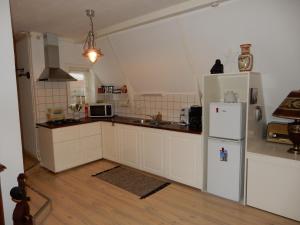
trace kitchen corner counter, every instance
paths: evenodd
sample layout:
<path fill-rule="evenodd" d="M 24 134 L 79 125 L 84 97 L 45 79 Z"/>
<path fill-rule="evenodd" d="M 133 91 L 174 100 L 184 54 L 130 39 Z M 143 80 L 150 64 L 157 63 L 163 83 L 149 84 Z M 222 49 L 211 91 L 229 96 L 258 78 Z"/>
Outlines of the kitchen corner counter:
<path fill-rule="evenodd" d="M 283 144 L 268 142 L 266 140 L 262 139 L 261 140 L 249 141 L 247 142 L 251 143 L 249 142 L 253 143 L 252 145 L 248 145 L 248 149 L 247 150 L 249 154 L 248 153 L 248 158 L 251 157 L 251 154 L 254 154 L 269 156 L 279 158 L 290 160 L 300 161 L 300 155 L 292 154 L 287 152 L 287 151 L 291 146 L 292 145 Z"/>
<path fill-rule="evenodd" d="M 157 124 L 144 123 L 140 123 L 141 118 L 125 117 L 117 116 L 115 116 L 111 118 L 83 118 L 80 120 L 76 122 L 65 124 L 50 124 L 46 122 L 44 123 L 37 123 L 37 126 L 53 129 L 71 126 L 81 125 L 84 124 L 96 122 L 108 122 L 122 124 L 137 126 L 159 129 L 172 131 L 181 132 L 201 135 L 203 131 L 191 129 L 187 126 L 184 126 L 179 124 L 175 122 L 171 122 L 166 124 L 161 124 L 155 125 Z"/>

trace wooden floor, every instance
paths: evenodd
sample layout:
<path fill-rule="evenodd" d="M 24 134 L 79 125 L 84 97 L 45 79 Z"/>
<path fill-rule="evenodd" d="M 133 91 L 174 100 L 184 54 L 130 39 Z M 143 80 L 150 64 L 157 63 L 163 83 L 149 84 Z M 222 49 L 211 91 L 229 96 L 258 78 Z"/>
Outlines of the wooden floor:
<path fill-rule="evenodd" d="M 32 168 L 36 165 L 39 164 L 38 160 L 34 158 L 30 155 L 27 153 L 23 152 L 23 159 L 24 171 L 30 170 Z"/>
<path fill-rule="evenodd" d="M 252 208 L 243 206 L 233 202 L 215 197 L 192 188 L 177 184 L 172 184 L 160 191 L 142 200 L 136 196 L 90 175 L 114 167 L 113 163 L 106 161 L 99 161 L 55 175 L 41 168 L 31 173 L 28 179 L 28 183 L 52 199 L 53 209 L 43 225 L 150 225 L 265 225 L 299 225 L 300 223 Z"/>

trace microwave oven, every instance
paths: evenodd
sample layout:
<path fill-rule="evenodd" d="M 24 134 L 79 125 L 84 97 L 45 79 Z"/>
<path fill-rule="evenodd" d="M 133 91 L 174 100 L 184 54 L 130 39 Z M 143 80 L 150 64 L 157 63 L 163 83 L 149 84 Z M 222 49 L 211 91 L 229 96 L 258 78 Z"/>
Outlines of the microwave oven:
<path fill-rule="evenodd" d="M 114 115 L 114 110 L 112 104 L 102 103 L 98 104 L 93 104 L 89 105 L 89 117 L 113 117 Z"/>

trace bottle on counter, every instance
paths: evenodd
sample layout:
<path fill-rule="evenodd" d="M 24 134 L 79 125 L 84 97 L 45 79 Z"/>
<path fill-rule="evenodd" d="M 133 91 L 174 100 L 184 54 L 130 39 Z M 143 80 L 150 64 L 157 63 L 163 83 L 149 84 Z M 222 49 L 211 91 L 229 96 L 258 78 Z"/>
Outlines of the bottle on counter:
<path fill-rule="evenodd" d="M 88 116 L 89 112 L 88 114 L 89 109 L 88 104 L 85 104 L 84 108 L 85 118 L 88 118 Z"/>

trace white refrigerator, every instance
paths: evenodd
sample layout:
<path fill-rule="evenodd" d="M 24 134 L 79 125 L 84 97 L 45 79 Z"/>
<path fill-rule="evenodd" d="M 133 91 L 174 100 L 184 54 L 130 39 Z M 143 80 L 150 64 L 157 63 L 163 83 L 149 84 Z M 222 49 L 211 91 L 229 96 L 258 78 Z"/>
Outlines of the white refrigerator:
<path fill-rule="evenodd" d="M 214 102 L 210 103 L 209 124 L 208 152 L 207 173 L 207 191 L 215 195 L 236 201 L 241 201 L 243 193 L 244 156 L 245 143 L 244 141 L 245 133 L 246 107 L 245 103 L 233 103 Z"/>

